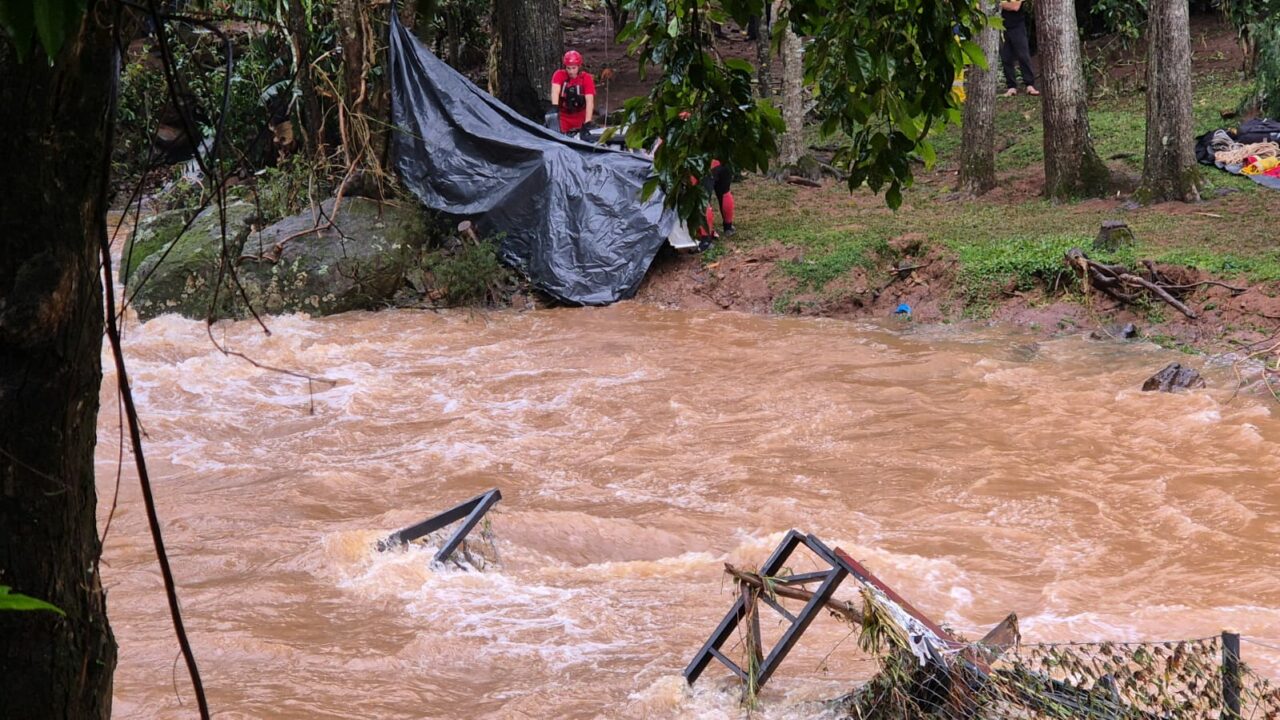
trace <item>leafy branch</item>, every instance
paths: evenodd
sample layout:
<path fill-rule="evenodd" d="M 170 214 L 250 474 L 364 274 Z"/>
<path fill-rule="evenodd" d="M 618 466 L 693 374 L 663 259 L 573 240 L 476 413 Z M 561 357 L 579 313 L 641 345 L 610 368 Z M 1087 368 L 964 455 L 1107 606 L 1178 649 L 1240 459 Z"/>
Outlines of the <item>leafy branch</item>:
<path fill-rule="evenodd" d="M 13 593 L 9 586 L 0 585 L 0 611 L 49 611 L 65 616 L 65 612 L 56 606 L 44 601 L 18 593 Z"/>

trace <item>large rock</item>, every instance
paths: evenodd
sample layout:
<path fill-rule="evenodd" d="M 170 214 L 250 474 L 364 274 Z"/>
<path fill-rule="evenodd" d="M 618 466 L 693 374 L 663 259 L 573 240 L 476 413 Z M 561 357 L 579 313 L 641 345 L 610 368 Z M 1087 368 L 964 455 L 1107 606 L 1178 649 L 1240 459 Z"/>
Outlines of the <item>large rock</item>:
<path fill-rule="evenodd" d="M 186 209 L 164 211 L 147 217 L 139 222 L 137 232 L 130 234 L 121 255 L 118 274 L 121 284 L 128 284 L 130 276 L 145 259 L 160 250 L 176 238 L 194 211 Z"/>
<path fill-rule="evenodd" d="M 1144 382 L 1142 390 L 1147 391 L 1174 392 L 1180 390 L 1205 388 L 1207 384 L 1195 369 L 1181 366 L 1180 363 L 1175 362 L 1170 364 Z"/>
<path fill-rule="evenodd" d="M 382 204 L 363 198 L 345 198 L 336 217 L 331 199 L 322 205 L 323 217 L 332 217 L 333 227 L 313 232 L 315 221 L 311 212 L 288 218 L 259 231 L 253 227 L 254 207 L 242 202 L 228 206 L 227 248 L 242 291 L 224 274 L 213 314 L 215 318 L 237 318 L 249 315 L 245 299 L 259 313 L 276 314 L 298 312 L 320 315 L 384 306 L 402 286 L 407 272 L 417 268 L 427 233 L 419 207 Z M 178 240 L 162 264 L 156 265 L 168 244 L 164 244 L 139 264 L 130 281 L 146 279 L 132 302 L 142 320 L 170 311 L 194 318 L 205 318 L 213 299 L 213 289 L 218 280 L 221 238 L 216 208 L 210 208 L 196 219 L 191 229 Z M 284 241 L 276 260 L 276 245 Z"/>

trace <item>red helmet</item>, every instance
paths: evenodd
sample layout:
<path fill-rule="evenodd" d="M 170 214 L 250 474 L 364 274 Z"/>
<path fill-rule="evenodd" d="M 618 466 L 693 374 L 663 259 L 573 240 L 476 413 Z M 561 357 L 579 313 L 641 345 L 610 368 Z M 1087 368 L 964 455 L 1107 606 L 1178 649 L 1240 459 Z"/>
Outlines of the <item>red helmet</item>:
<path fill-rule="evenodd" d="M 581 66 L 583 63 L 583 57 L 578 51 L 570 50 L 563 55 L 563 63 L 566 67 L 573 66 Z"/>

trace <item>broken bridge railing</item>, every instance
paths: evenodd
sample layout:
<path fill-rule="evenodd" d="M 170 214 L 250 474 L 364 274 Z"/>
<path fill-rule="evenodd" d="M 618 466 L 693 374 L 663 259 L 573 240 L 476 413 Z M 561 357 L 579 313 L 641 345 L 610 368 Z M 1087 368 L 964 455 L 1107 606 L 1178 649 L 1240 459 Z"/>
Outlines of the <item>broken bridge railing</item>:
<path fill-rule="evenodd" d="M 376 550 L 385 551 L 403 547 L 429 534 L 461 520 L 462 524 L 452 533 L 433 557 L 433 563 L 444 564 L 458 548 L 484 516 L 502 497 L 500 491 L 495 488 L 414 525 L 400 529 L 376 543 Z"/>
<path fill-rule="evenodd" d="M 954 637 L 918 610 L 864 566 L 839 548 L 830 548 L 814 535 L 801 533 L 793 529 L 789 531 L 757 573 L 746 573 L 730 566 L 725 570 L 739 582 L 740 591 L 735 603 L 683 672 L 689 685 L 694 684 L 713 658 L 718 660 L 743 681 L 751 695 L 767 682 L 817 615 L 826 609 L 854 625 L 862 625 L 865 617 L 853 604 L 833 601 L 832 596 L 845 578 L 852 577 L 887 610 L 904 630 L 913 653 L 924 663 L 944 666 L 943 649 L 966 648 L 968 644 Z M 787 626 L 766 657 L 762 644 L 758 612 L 759 603 L 767 605 L 785 619 Z M 803 546 L 828 566 L 826 570 L 780 576 L 795 552 Z M 992 647 L 1017 642 L 1016 617 L 1011 615 L 984 638 L 984 643 Z M 723 646 L 744 623 L 747 658 L 745 669 L 723 653 Z M 981 672 L 987 670 L 987 657 L 968 648 L 963 658 Z M 804 607 L 794 614 L 779 602 L 779 597 L 805 601 Z M 818 583 L 812 591 L 804 586 Z"/>
<path fill-rule="evenodd" d="M 1240 655 L 1241 636 L 1230 632 L 1207 638 L 1161 642 L 1021 643 L 1016 616 L 1011 614 L 978 642 L 970 642 L 936 624 L 839 547 L 831 549 L 814 536 L 791 530 L 756 573 L 726 565 L 726 572 L 736 580 L 739 591 L 734 604 L 683 672 L 688 684 L 694 684 L 714 658 L 741 679 L 748 699 L 755 697 L 818 614 L 824 610 L 862 630 L 861 646 L 876 657 L 881 670 L 851 693 L 834 701 L 848 718 L 942 718 L 960 720 L 984 718 L 1125 720 L 1280 719 L 1280 688 L 1245 664 Z M 761 643 L 759 611 L 763 604 L 783 617 L 785 629 L 767 654 Z M 787 574 L 788 560 L 804 546 L 827 567 L 817 572 Z M 833 598 L 838 585 L 850 577 L 861 586 L 862 606 Z M 744 659 L 740 665 L 727 655 L 724 644 L 740 630 Z M 797 612 L 782 605 L 783 599 L 805 603 Z"/>

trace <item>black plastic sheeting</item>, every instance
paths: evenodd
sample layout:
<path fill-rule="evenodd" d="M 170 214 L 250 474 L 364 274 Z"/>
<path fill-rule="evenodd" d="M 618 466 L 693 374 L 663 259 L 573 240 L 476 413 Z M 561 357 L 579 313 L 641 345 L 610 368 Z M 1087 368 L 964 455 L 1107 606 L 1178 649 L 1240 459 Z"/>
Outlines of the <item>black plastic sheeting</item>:
<path fill-rule="evenodd" d="M 653 172 L 651 161 L 638 154 L 598 147 L 559 134 L 527 120 L 439 60 L 402 26 L 392 11 L 390 46 L 394 165 L 406 187 L 429 208 L 474 219 L 483 235 L 503 234 L 499 247 L 501 259 L 528 277 L 535 286 L 562 301 L 596 306 L 632 297 L 674 224 L 675 214 L 664 209 L 661 191 L 642 202 L 640 189 Z"/>

